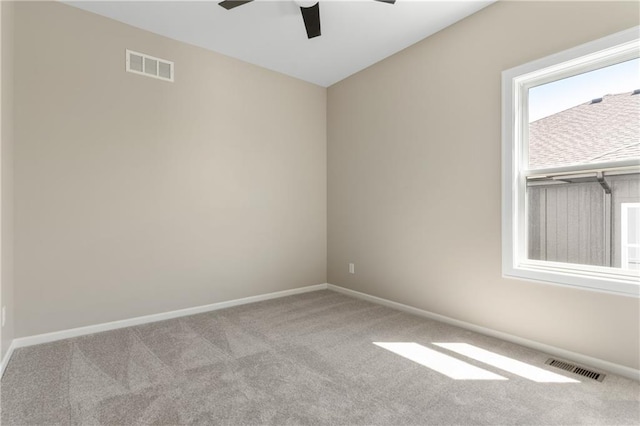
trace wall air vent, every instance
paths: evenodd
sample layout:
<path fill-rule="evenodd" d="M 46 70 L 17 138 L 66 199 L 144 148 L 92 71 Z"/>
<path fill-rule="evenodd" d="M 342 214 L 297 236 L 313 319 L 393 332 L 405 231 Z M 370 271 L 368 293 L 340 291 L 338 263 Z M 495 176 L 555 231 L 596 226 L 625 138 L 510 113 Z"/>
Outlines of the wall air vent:
<path fill-rule="evenodd" d="M 551 358 L 546 361 L 546 364 L 589 378 L 595 380 L 602 382 L 606 376 L 605 374 L 596 372 L 567 362 Z"/>
<path fill-rule="evenodd" d="M 174 81 L 174 63 L 170 61 L 158 58 L 130 50 L 126 49 L 126 71 L 154 78 L 172 82 Z"/>

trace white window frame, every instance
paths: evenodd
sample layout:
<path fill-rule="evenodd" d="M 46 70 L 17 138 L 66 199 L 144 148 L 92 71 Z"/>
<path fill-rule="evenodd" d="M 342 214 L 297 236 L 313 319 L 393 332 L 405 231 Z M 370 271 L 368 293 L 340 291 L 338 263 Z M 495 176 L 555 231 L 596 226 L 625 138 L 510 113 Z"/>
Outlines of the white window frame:
<path fill-rule="evenodd" d="M 640 26 L 638 26 L 568 50 L 504 71 L 502 77 L 502 268 L 504 277 L 537 281 L 545 283 L 583 288 L 625 295 L 640 297 L 640 275 L 632 271 L 614 268 L 527 259 L 526 194 L 526 177 L 585 171 L 585 165 L 572 165 L 534 170 L 528 170 L 527 146 L 528 128 L 528 89 L 536 86 L 640 57 Z M 636 168 L 640 163 L 634 160 L 599 163 L 596 170 Z"/>
<path fill-rule="evenodd" d="M 628 257 L 628 251 L 629 247 L 639 248 L 640 244 L 634 243 L 636 244 L 629 243 L 628 238 L 628 214 L 630 209 L 636 209 L 640 208 L 640 203 L 621 203 L 621 267 L 628 267 L 629 258 Z"/>

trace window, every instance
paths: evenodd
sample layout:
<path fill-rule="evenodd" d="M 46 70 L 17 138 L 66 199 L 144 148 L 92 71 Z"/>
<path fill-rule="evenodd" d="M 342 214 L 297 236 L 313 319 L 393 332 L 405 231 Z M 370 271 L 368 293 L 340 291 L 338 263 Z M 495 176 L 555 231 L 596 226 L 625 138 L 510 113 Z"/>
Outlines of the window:
<path fill-rule="evenodd" d="M 638 262 L 640 251 L 640 132 L 640 26 L 503 72 L 503 272 L 504 276 L 640 296 L 640 269 Z"/>
<path fill-rule="evenodd" d="M 640 203 L 621 203 L 621 268 L 626 269 L 636 270 L 640 269 Z"/>

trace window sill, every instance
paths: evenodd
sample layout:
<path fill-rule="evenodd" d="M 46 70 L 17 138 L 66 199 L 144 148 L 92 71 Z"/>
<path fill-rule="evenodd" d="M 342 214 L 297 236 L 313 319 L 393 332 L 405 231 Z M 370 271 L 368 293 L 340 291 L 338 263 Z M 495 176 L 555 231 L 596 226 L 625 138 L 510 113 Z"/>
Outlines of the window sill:
<path fill-rule="evenodd" d="M 516 267 L 504 269 L 504 277 L 509 278 L 521 279 L 555 285 L 565 286 L 625 296 L 640 297 L 640 276 L 631 272 L 608 272 L 587 270 L 577 268 L 578 265 L 550 262 L 535 262 L 530 263 L 522 263 Z M 597 270 L 606 268 L 593 268 Z"/>

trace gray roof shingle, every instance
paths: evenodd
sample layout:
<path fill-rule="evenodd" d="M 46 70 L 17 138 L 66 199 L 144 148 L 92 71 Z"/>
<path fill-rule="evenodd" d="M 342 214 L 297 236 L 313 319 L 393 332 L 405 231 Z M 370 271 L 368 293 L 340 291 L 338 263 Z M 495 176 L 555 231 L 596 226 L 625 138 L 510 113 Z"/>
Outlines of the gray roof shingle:
<path fill-rule="evenodd" d="M 632 92 L 617 94 L 605 95 L 600 102 L 587 102 L 538 120 L 529 124 L 529 165 L 532 169 L 617 160 L 630 159 L 640 159 L 640 95 Z"/>

